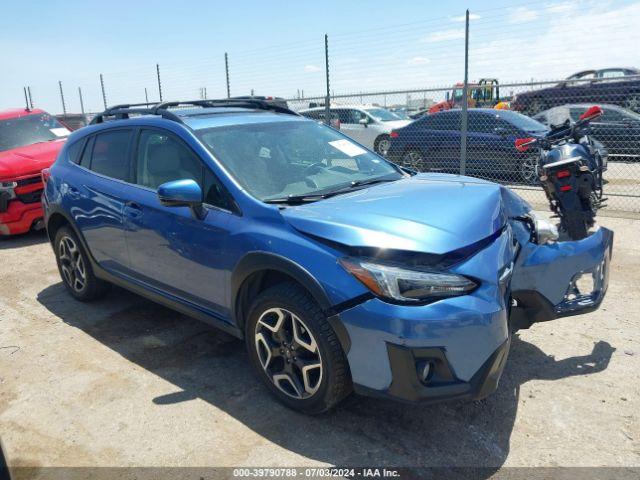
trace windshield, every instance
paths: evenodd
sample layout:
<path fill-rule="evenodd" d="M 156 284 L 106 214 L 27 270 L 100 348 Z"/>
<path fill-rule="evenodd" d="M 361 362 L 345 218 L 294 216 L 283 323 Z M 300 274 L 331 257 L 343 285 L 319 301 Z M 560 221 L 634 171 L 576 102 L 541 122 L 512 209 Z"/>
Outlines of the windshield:
<path fill-rule="evenodd" d="M 496 117 L 506 121 L 511 124 L 520 129 L 527 132 L 548 132 L 550 128 L 538 121 L 517 112 L 506 110 L 495 110 Z"/>
<path fill-rule="evenodd" d="M 32 114 L 10 119 L 0 120 L 0 151 L 10 150 L 16 148 L 37 143 L 58 139 L 67 136 L 70 132 L 52 116 L 43 112 L 42 114 Z"/>
<path fill-rule="evenodd" d="M 394 113 L 385 109 L 381 108 L 369 108 L 364 110 L 377 120 L 382 122 L 393 121 L 401 120 L 402 118 Z"/>
<path fill-rule="evenodd" d="M 403 177 L 399 169 L 382 158 L 358 145 L 337 131 L 313 121 L 284 121 L 219 127 L 197 130 L 196 135 L 244 188 L 255 197 L 263 201 L 285 197 L 326 193 L 344 188 L 354 183 L 383 177 L 391 180 Z"/>

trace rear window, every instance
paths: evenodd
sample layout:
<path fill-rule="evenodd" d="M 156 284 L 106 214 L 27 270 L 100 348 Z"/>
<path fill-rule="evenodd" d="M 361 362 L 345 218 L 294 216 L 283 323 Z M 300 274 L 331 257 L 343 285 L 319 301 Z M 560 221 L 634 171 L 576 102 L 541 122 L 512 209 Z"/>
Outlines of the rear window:
<path fill-rule="evenodd" d="M 84 143 L 85 143 L 85 139 L 81 139 L 67 146 L 67 156 L 68 160 L 74 163 L 78 164 L 80 161 L 80 157 Z"/>
<path fill-rule="evenodd" d="M 131 130 L 115 130 L 98 134 L 95 138 L 92 155 L 90 169 L 95 172 L 112 178 L 127 181 L 129 180 L 130 176 L 128 153 L 131 135 Z"/>

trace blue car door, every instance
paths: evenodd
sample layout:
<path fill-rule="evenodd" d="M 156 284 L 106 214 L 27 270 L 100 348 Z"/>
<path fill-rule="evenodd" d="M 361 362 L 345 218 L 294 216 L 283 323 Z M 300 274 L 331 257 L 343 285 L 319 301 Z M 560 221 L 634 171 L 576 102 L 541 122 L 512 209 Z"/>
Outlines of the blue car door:
<path fill-rule="evenodd" d="M 71 170 L 68 178 L 64 179 L 63 188 L 65 195 L 70 203 L 67 209 L 71 214 L 77 226 L 85 240 L 94 259 L 104 268 L 111 271 L 124 272 L 128 269 L 129 259 L 125 241 L 123 211 L 129 192 L 130 156 L 132 129 L 118 128 L 104 131 L 90 137 L 86 144 L 77 168 Z"/>
<path fill-rule="evenodd" d="M 126 236 L 133 274 L 137 280 L 170 295 L 225 316 L 229 313 L 226 297 L 229 280 L 230 260 L 227 251 L 229 221 L 234 215 L 229 211 L 206 204 L 221 204 L 220 185 L 196 153 L 174 134 L 160 129 L 141 129 L 137 135 L 134 156 L 134 193 L 125 207 Z M 168 207 L 161 205 L 157 195 L 158 185 L 178 179 L 193 179 L 202 186 L 205 193 L 205 216 L 199 219 L 188 207 Z"/>

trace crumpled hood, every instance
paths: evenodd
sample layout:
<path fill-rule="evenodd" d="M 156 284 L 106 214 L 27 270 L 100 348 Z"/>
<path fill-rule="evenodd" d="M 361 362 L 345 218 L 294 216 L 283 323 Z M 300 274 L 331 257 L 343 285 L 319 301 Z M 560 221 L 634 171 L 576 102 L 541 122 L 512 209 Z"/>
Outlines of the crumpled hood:
<path fill-rule="evenodd" d="M 412 177 L 389 183 L 385 183 L 313 203 L 282 209 L 282 215 L 295 228 L 303 232 L 354 247 L 366 247 L 387 248 L 441 254 L 470 245 L 489 236 L 504 226 L 510 204 L 526 209 L 528 205 L 514 200 L 519 198 L 500 185 L 468 177 L 438 174 L 419 174 Z"/>
<path fill-rule="evenodd" d="M 10 179 L 27 175 L 40 173 L 44 168 L 48 168 L 55 160 L 59 152 L 63 147 L 65 139 L 61 139 L 48 142 L 38 143 L 0 152 L 0 180 Z"/>

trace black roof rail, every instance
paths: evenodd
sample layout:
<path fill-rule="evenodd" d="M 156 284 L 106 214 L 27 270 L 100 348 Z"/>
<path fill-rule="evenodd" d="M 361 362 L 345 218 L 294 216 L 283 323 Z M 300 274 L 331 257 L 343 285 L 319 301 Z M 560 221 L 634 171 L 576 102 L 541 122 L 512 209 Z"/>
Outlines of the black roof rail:
<path fill-rule="evenodd" d="M 182 106 L 182 105 L 199 106 L 206 108 L 219 108 L 230 107 L 249 108 L 274 111 L 280 113 L 295 115 L 300 115 L 289 109 L 273 103 L 271 101 L 253 98 L 229 98 L 225 99 L 203 99 L 187 101 L 181 101 L 165 102 L 157 104 L 154 108 L 157 111 L 171 107 Z"/>
<path fill-rule="evenodd" d="M 125 119 L 129 118 L 129 114 L 152 115 L 158 115 L 164 118 L 181 123 L 184 123 L 180 117 L 169 110 L 170 107 L 189 106 L 197 106 L 205 108 L 225 108 L 232 107 L 258 109 L 299 116 L 299 114 L 289 109 L 269 102 L 265 100 L 251 99 L 213 99 L 209 100 L 200 100 L 180 101 L 127 104 L 116 105 L 108 108 L 103 112 L 97 115 L 92 119 L 91 124 L 96 124 L 103 123 L 107 117 L 116 117 L 113 119 Z M 136 108 L 145 106 L 149 108 Z"/>

